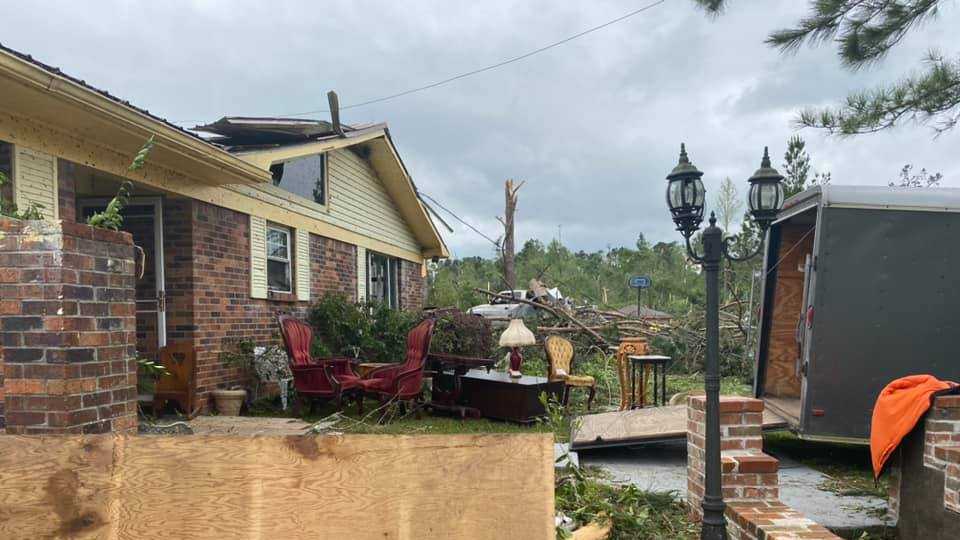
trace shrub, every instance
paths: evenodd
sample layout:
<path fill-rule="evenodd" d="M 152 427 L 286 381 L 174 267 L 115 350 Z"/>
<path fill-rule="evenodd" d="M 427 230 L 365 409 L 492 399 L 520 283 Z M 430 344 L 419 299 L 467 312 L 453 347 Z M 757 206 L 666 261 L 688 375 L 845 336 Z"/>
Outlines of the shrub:
<path fill-rule="evenodd" d="M 481 317 L 464 313 L 458 309 L 452 308 L 434 310 L 431 314 L 436 317 L 436 324 L 431 345 L 432 351 L 482 358 L 490 358 L 494 348 L 493 332 L 489 321 Z"/>
<path fill-rule="evenodd" d="M 339 294 L 324 295 L 310 310 L 308 318 L 316 333 L 315 342 L 312 346 L 313 351 L 324 356 L 344 356 L 361 358 L 368 361 L 398 361 L 404 359 L 407 334 L 419 320 L 417 314 L 393 309 L 381 304 L 358 304 Z"/>

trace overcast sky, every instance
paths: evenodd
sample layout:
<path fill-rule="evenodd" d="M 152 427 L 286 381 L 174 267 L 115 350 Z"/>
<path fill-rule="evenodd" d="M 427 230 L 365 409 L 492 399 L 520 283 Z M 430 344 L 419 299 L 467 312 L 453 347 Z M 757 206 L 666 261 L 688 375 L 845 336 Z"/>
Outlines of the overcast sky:
<path fill-rule="evenodd" d="M 639 232 L 652 241 L 678 239 L 664 204 L 664 176 L 675 165 L 680 141 L 686 141 L 693 162 L 704 172 L 711 204 L 721 178 L 731 176 L 744 195 L 749 175 L 758 167 L 763 145 L 769 145 L 779 168 L 797 108 L 835 103 L 849 91 L 908 75 L 932 46 L 951 54 L 960 51 L 960 35 L 956 31 L 960 6 L 947 1 L 939 17 L 915 32 L 876 68 L 854 73 L 843 70 L 832 47 L 807 48 L 786 57 L 762 44 L 770 30 L 790 25 L 807 11 L 807 0 L 731 0 L 731 8 L 721 18 L 709 19 L 688 0 L 668 0 L 664 4 L 608 28 L 505 67 L 399 99 L 342 112 L 347 124 L 385 120 L 418 187 L 495 239 L 500 234 L 495 217 L 503 211 L 503 179 L 511 177 L 528 181 L 520 193 L 517 240 L 561 238 L 571 248 L 590 250 L 633 244 Z M 483 2 L 407 1 L 241 2 L 237 1 L 101 2 L 5 2 L 2 42 L 187 127 L 228 115 L 281 115 L 326 108 L 326 90 L 337 89 L 342 106 L 405 90 L 519 55 L 639 8 L 650 0 L 567 1 L 487 0 Z M 959 129 L 935 139 L 929 126 L 841 140 L 803 129 L 815 171 L 831 171 L 834 183 L 883 185 L 894 178 L 905 163 L 944 173 L 944 186 L 960 186 Z M 490 255 L 492 246 L 484 239 L 448 218 L 456 231 L 443 234 L 454 256 Z"/>

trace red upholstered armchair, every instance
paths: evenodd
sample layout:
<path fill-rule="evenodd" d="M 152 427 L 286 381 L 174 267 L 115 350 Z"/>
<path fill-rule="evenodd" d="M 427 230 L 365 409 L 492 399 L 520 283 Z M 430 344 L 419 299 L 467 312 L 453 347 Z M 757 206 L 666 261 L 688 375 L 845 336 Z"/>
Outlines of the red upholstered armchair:
<path fill-rule="evenodd" d="M 415 402 L 421 399 L 425 364 L 429 350 L 435 321 L 427 318 L 410 331 L 408 335 L 405 361 L 401 364 L 381 367 L 371 372 L 366 377 L 358 383 L 362 393 L 359 400 L 359 409 L 362 414 L 363 398 L 365 394 L 377 397 L 382 404 L 390 400 L 397 400 L 401 402 Z"/>
<path fill-rule="evenodd" d="M 349 358 L 331 358 L 315 359 L 310 356 L 310 349 L 313 339 L 313 332 L 310 326 L 290 316 L 279 316 L 279 324 L 284 343 L 289 359 L 289 363 L 294 379 L 294 386 L 297 392 L 299 405 L 300 400 L 310 401 L 311 413 L 315 399 L 334 399 L 339 409 L 344 396 L 359 393 L 359 377 L 352 370 Z"/>

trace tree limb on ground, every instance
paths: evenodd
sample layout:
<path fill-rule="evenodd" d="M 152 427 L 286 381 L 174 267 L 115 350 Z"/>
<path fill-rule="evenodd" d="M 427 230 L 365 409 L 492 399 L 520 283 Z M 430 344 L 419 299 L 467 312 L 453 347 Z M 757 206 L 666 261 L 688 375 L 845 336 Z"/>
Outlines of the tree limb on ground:
<path fill-rule="evenodd" d="M 542 309 L 560 319 L 566 320 L 572 323 L 590 336 L 600 344 L 604 346 L 608 346 L 609 342 L 599 334 L 585 325 L 585 324 L 566 313 L 544 304 L 500 294 L 487 290 L 479 288 L 474 288 L 474 291 L 486 295 L 493 298 L 499 298 L 507 301 L 526 304 L 538 309 Z"/>

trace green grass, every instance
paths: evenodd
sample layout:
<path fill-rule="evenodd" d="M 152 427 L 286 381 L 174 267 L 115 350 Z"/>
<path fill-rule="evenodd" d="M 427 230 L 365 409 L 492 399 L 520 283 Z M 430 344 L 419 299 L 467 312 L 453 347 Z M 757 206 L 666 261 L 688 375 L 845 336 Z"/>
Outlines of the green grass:
<path fill-rule="evenodd" d="M 585 524 L 595 520 L 604 523 L 612 522 L 611 540 L 681 540 L 698 538 L 699 526 L 689 521 L 686 507 L 676 499 L 675 494 L 646 492 L 633 485 L 612 485 L 602 472 L 590 469 L 567 469 L 558 472 L 555 494 L 557 510 L 581 524 Z M 558 538 L 567 537 L 558 533 Z"/>
<path fill-rule="evenodd" d="M 395 408 L 390 411 L 387 422 L 379 423 L 380 411 L 370 412 L 377 406 L 374 400 L 367 400 L 365 414 L 359 415 L 354 401 L 342 409 L 340 419 L 332 430 L 351 433 L 386 434 L 452 434 L 475 433 L 527 433 L 550 432 L 552 427 L 544 423 L 538 423 L 528 426 L 486 419 L 461 419 L 457 417 L 434 415 L 427 411 L 422 412 L 422 417 L 418 419 L 409 411 L 403 415 Z M 282 417 L 295 417 L 290 409 L 283 411 L 279 404 L 279 399 L 266 399 L 255 402 L 248 413 L 251 416 Z M 305 410 L 300 419 L 313 423 L 329 418 L 337 412 L 333 403 L 318 403 L 313 414 Z"/>
<path fill-rule="evenodd" d="M 704 379 L 702 374 L 667 374 L 667 392 L 668 398 L 674 394 L 681 392 L 698 392 L 703 393 L 704 389 Z M 752 396 L 752 387 L 738 378 L 732 377 L 725 377 L 721 379 L 721 395 Z"/>

